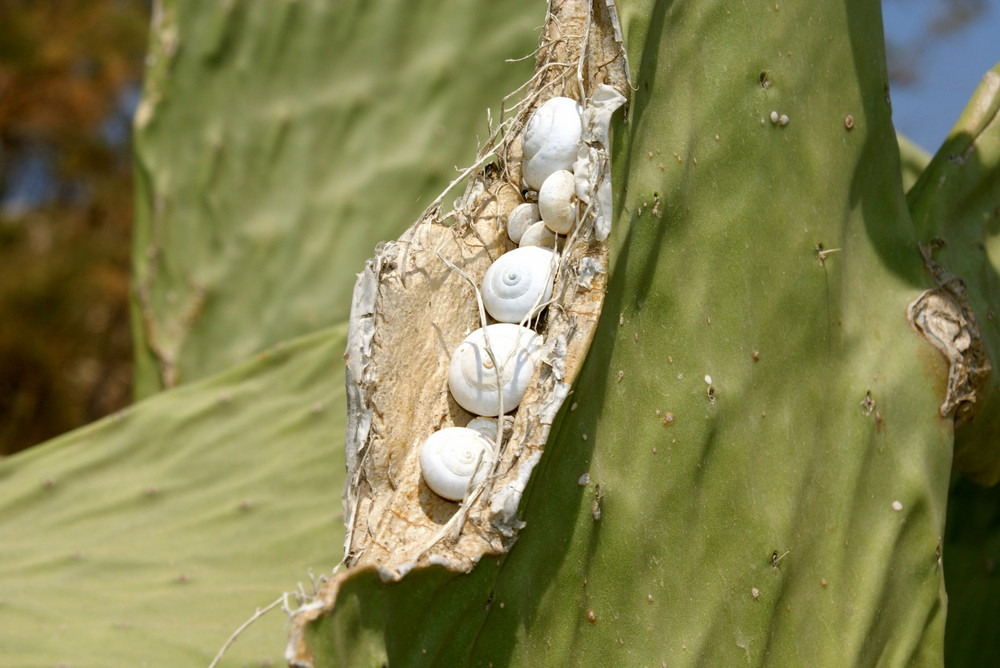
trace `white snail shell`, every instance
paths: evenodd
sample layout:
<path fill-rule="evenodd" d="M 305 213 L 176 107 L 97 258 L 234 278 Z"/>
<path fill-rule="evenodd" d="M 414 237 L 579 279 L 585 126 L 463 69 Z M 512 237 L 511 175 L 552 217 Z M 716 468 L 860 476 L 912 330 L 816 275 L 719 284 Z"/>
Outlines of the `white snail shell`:
<path fill-rule="evenodd" d="M 559 234 L 568 234 L 572 229 L 576 221 L 577 201 L 575 187 L 575 179 L 573 173 L 565 170 L 560 170 L 551 174 L 543 183 L 538 193 L 538 206 L 541 218 L 550 229 Z"/>
<path fill-rule="evenodd" d="M 555 234 L 542 221 L 538 221 L 527 228 L 522 235 L 519 244 L 520 247 L 538 246 L 549 249 L 558 248 L 558 241 Z"/>
<path fill-rule="evenodd" d="M 450 427 L 434 432 L 422 445 L 419 456 L 419 461 L 423 478 L 428 487 L 437 494 L 449 500 L 458 501 L 462 500 L 471 483 L 477 484 L 483 481 L 492 465 L 492 442 L 477 430 L 460 427 Z"/>
<path fill-rule="evenodd" d="M 519 205 L 508 215 L 507 224 L 508 237 L 515 243 L 519 243 L 524 232 L 530 225 L 541 220 L 537 204 L 525 202 Z"/>
<path fill-rule="evenodd" d="M 492 441 L 496 441 L 498 433 L 497 422 L 497 418 L 485 417 L 475 417 L 467 424 L 467 428 L 477 431 Z"/>
<path fill-rule="evenodd" d="M 484 329 L 489 337 L 489 341 L 496 363 L 502 367 L 502 385 L 503 411 L 508 412 L 517 407 L 524 395 L 535 369 L 536 359 L 542 345 L 542 337 L 530 329 L 515 324 L 499 323 L 474 331 L 457 347 L 452 357 L 449 370 L 449 387 L 456 402 L 471 413 L 483 416 L 498 416 L 501 395 L 498 390 L 497 369 L 486 349 Z"/>
<path fill-rule="evenodd" d="M 581 107 L 575 100 L 565 97 L 553 97 L 541 105 L 531 116 L 525 128 L 523 146 L 522 178 L 529 188 L 537 190 L 550 174 L 561 169 L 571 169 L 576 159 L 578 146 L 581 139 Z"/>
<path fill-rule="evenodd" d="M 484 306 L 493 318 L 501 322 L 518 323 L 532 316 L 543 308 L 551 296 L 554 276 L 554 252 L 540 246 L 526 246 L 505 253 L 490 266 L 485 275 L 481 287 L 481 292 Z"/>

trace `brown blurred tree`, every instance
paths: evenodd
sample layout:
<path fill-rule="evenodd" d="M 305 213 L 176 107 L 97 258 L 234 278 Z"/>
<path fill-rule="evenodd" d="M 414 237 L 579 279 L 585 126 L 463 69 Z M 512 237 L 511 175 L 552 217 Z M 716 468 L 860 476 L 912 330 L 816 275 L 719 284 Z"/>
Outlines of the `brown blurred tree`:
<path fill-rule="evenodd" d="M 83 424 L 126 405 L 130 399 L 131 351 L 128 310 L 129 246 L 132 207 L 129 135 L 130 114 L 139 90 L 150 9 L 147 0 L 63 0 L 59 2 L 0 0 L 0 455 L 9 454 Z"/>

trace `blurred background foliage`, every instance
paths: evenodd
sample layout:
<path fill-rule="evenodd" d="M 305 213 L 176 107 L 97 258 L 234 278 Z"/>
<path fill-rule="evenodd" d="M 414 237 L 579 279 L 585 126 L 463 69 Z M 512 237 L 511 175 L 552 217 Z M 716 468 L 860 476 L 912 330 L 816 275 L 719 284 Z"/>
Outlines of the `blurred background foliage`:
<path fill-rule="evenodd" d="M 128 317 L 130 234 L 133 208 L 129 135 L 132 115 L 139 97 L 151 4 L 150 0 L 0 0 L 0 456 L 13 453 L 106 415 L 130 403 L 133 352 Z M 995 0 L 883 0 L 896 128 L 932 153 L 945 137 L 982 75 L 997 61 L 995 38 L 1000 12 Z"/>
<path fill-rule="evenodd" d="M 89 422 L 129 404 L 132 357 L 128 312 L 130 240 L 133 203 L 131 190 L 130 123 L 140 89 L 150 10 L 148 0 L 89 0 L 31 1 L 0 0 L 0 455 L 9 454 Z"/>

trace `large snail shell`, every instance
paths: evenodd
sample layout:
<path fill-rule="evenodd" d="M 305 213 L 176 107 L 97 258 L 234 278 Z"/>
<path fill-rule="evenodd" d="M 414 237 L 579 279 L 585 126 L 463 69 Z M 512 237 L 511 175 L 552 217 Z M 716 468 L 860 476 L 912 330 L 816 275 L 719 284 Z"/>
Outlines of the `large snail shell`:
<path fill-rule="evenodd" d="M 508 216 L 507 223 L 508 237 L 515 243 L 519 243 L 524 232 L 530 225 L 541 220 L 537 204 L 531 203 L 522 203 L 515 208 Z"/>
<path fill-rule="evenodd" d="M 501 322 L 518 323 L 532 316 L 544 307 L 552 293 L 554 273 L 554 252 L 540 246 L 526 246 L 508 252 L 495 261 L 486 272 L 481 288 L 484 306 L 493 318 Z"/>
<path fill-rule="evenodd" d="M 575 179 L 573 173 L 565 170 L 560 170 L 551 174 L 543 183 L 538 194 L 538 206 L 541 218 L 550 229 L 559 234 L 570 234 L 576 221 L 577 202 L 575 187 Z"/>
<path fill-rule="evenodd" d="M 492 466 L 492 442 L 477 430 L 460 427 L 450 427 L 434 432 L 422 445 L 419 456 L 419 461 L 423 478 L 428 487 L 437 494 L 449 500 L 458 501 L 462 500 L 471 482 L 476 485 L 483 480 Z"/>
<path fill-rule="evenodd" d="M 571 169 L 576 159 L 578 146 L 581 138 L 581 107 L 576 101 L 566 97 L 555 97 L 546 101 L 532 114 L 525 128 L 523 144 L 522 178 L 529 188 L 537 190 L 549 175 L 560 169 Z"/>
<path fill-rule="evenodd" d="M 449 387 L 457 403 L 473 414 L 484 416 L 498 416 L 500 406 L 500 394 L 498 390 L 497 371 L 486 349 L 484 329 L 488 332 L 489 340 L 496 363 L 502 367 L 503 412 L 508 412 L 517 407 L 524 395 L 535 369 L 535 358 L 539 354 L 542 343 L 542 337 L 530 329 L 515 324 L 499 323 L 474 331 L 455 350 L 449 367 Z"/>

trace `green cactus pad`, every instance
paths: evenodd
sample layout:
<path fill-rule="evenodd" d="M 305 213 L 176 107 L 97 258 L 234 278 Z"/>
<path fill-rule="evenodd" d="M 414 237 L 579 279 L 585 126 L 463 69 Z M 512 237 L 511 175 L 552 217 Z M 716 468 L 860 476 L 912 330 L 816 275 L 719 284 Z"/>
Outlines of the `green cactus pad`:
<path fill-rule="evenodd" d="M 338 561 L 344 533 L 340 497 L 343 480 L 344 385 L 337 368 L 346 342 L 343 326 L 287 343 L 225 373 L 154 397 L 100 422 L 0 462 L 0 666 L 206 666 L 234 630 L 255 612 L 301 582 L 310 592 L 309 569 L 319 576 Z M 282 661 L 286 616 L 275 609 L 236 640 L 222 666 L 277 665 Z"/>
<path fill-rule="evenodd" d="M 948 519 L 945 546 L 944 568 L 948 594 L 948 617 L 945 641 L 945 666 L 1000 665 L 1000 643 L 996 643 L 997 621 L 1000 617 L 1000 578 L 997 570 L 1000 563 L 1000 485 L 985 489 L 966 479 L 958 478 L 949 495 Z"/>
<path fill-rule="evenodd" d="M 937 413 L 947 365 L 907 324 L 906 307 L 931 281 L 925 274 L 901 185 L 897 143 L 890 121 L 879 6 L 864 2 L 744 5 L 709 0 L 685 3 L 622 2 L 619 7 L 636 89 L 627 124 L 614 126 L 617 217 L 610 283 L 600 326 L 582 374 L 556 423 L 521 508 L 527 525 L 508 556 L 482 562 L 469 576 L 450 576 L 437 569 L 409 573 L 398 585 L 384 585 L 368 570 L 344 581 L 332 611 L 309 628 L 306 638 L 316 665 L 363 665 L 386 658 L 390 665 L 939 665 L 943 657 L 944 595 L 940 558 L 952 441 L 951 420 Z"/>
<path fill-rule="evenodd" d="M 917 181 L 919 177 L 931 160 L 931 156 L 918 145 L 904 136 L 897 134 L 899 146 L 902 171 L 902 182 L 904 191 L 908 192 Z"/>
<path fill-rule="evenodd" d="M 978 342 L 992 370 L 976 390 L 969 417 L 962 422 L 955 435 L 955 467 L 975 481 L 989 486 L 1000 481 L 1000 373 L 996 367 L 1000 358 L 1000 186 L 1000 64 L 988 72 L 943 145 L 908 194 L 908 201 L 921 243 L 932 257 L 949 274 L 963 282 L 959 289 L 981 335 Z"/>
<path fill-rule="evenodd" d="M 134 237 L 136 396 L 220 371 L 279 341 L 347 320 L 353 278 L 378 241 L 396 237 L 475 154 L 475 136 L 488 137 L 487 108 L 497 117 L 500 95 L 517 87 L 530 75 L 532 62 L 504 62 L 528 54 L 534 45 L 539 18 L 524 10 L 535 3 L 403 2 L 200 2 L 193 0 L 165 0 L 156 7 L 146 85 L 135 123 L 137 212 Z"/>
<path fill-rule="evenodd" d="M 995 367 L 1000 346 L 1000 331 L 994 310 L 1000 296 L 997 269 L 1000 264 L 998 240 L 1000 212 L 1000 64 L 988 73 L 939 151 L 907 196 L 923 244 L 937 237 L 946 245 L 935 250 L 932 257 L 964 280 L 968 297 Z M 946 665 L 991 665 L 1000 663 L 1000 646 L 996 642 L 996 621 L 1000 616 L 1000 582 L 996 573 L 1000 557 L 1000 487 L 979 489 L 968 480 L 994 485 L 1000 475 L 1000 435 L 998 431 L 997 368 L 972 419 L 955 432 L 955 466 L 970 479 L 955 479 L 948 501 L 948 520 L 944 546 L 944 567 L 948 589 L 948 618 L 945 648 Z"/>

